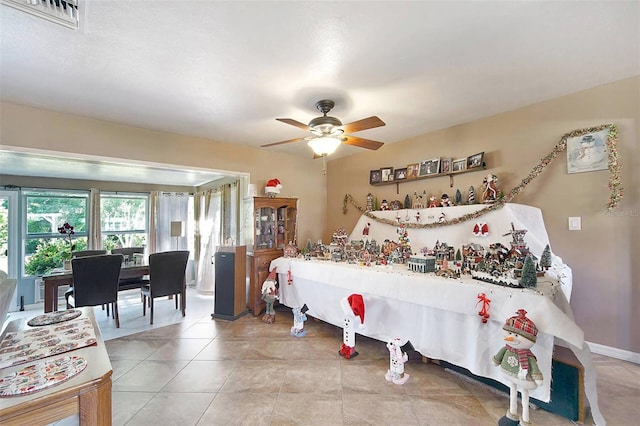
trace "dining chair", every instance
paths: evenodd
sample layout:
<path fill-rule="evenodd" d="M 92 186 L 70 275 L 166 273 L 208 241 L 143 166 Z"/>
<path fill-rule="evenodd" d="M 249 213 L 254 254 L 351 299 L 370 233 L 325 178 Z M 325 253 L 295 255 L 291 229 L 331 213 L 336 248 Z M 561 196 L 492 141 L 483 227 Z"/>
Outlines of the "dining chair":
<path fill-rule="evenodd" d="M 107 250 L 85 250 L 83 251 L 76 251 L 72 252 L 72 258 L 88 257 L 89 256 L 103 255 L 107 254 Z"/>
<path fill-rule="evenodd" d="M 144 280 L 144 275 L 133 277 L 120 280 L 119 285 L 119 290 L 121 291 L 141 288 L 145 283 L 148 283 L 148 280 Z M 111 254 L 118 254 L 124 256 L 130 260 L 132 259 L 133 254 L 144 254 L 145 248 L 143 247 L 129 247 L 125 248 L 117 248 L 111 249 Z"/>
<path fill-rule="evenodd" d="M 146 315 L 147 302 L 150 309 L 150 324 L 153 324 L 154 310 L 154 299 L 158 297 L 169 296 L 175 296 L 176 309 L 178 309 L 178 300 L 180 297 L 180 304 L 182 311 L 182 316 L 185 317 L 186 301 L 185 273 L 187 263 L 189 256 L 189 251 L 167 251 L 169 252 L 154 253 L 149 255 L 149 282 L 141 287 L 141 292 L 143 300 L 143 316 Z"/>
<path fill-rule="evenodd" d="M 120 254 L 125 256 L 129 256 L 131 258 L 133 254 L 144 254 L 145 248 L 143 247 L 127 247 L 123 248 L 115 248 L 111 249 L 111 254 Z"/>
<path fill-rule="evenodd" d="M 112 305 L 112 316 L 116 322 L 116 327 L 119 328 L 119 321 L 117 300 L 118 296 L 118 287 L 120 271 L 122 263 L 122 255 L 97 255 L 99 256 L 79 257 L 72 260 L 73 287 L 68 290 L 67 305 L 67 309 L 86 306 L 108 305 Z"/>
<path fill-rule="evenodd" d="M 107 250 L 83 250 L 85 251 L 79 250 L 81 251 L 73 251 L 72 254 L 72 259 L 76 258 L 92 256 L 103 255 L 107 254 Z M 71 290 L 72 284 L 65 294 L 65 299 L 67 299 L 72 292 Z"/>

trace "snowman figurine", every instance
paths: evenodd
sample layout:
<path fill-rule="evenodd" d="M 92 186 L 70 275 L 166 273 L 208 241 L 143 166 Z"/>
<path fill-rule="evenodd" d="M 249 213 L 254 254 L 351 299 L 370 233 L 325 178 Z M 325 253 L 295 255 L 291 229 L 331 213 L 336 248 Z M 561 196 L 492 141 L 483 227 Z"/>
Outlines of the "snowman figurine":
<path fill-rule="evenodd" d="M 356 331 L 356 324 L 359 329 L 365 328 L 364 321 L 365 307 L 362 295 L 358 294 L 353 294 L 340 300 L 340 304 L 345 315 L 343 326 L 343 342 L 338 353 L 346 359 L 351 359 L 359 354 L 355 351 Z"/>
<path fill-rule="evenodd" d="M 293 317 L 294 315 L 293 325 L 290 330 L 290 335 L 296 337 L 303 337 L 308 333 L 304 328 L 304 323 L 307 319 L 306 313 L 309 309 L 305 303 L 302 307 L 296 307 L 292 309 Z"/>
<path fill-rule="evenodd" d="M 493 363 L 500 366 L 503 375 L 509 383 L 510 393 L 510 405 L 506 415 L 499 420 L 498 426 L 530 425 L 529 414 L 529 391 L 534 390 L 543 383 L 543 377 L 538 367 L 536 358 L 530 349 L 535 343 L 538 331 L 535 323 L 525 316 L 527 312 L 523 309 L 519 309 L 516 316 L 508 318 L 503 326 L 504 340 L 506 344 L 492 359 Z M 522 401 L 522 415 L 518 422 L 517 396 L 519 388 Z"/>
<path fill-rule="evenodd" d="M 402 351 L 400 342 L 400 338 L 394 338 L 388 342 L 386 346 L 390 354 L 390 367 L 385 375 L 385 379 L 399 385 L 403 385 L 408 381 L 410 376 L 404 372 L 404 364 L 408 361 L 408 357 L 407 353 Z"/>

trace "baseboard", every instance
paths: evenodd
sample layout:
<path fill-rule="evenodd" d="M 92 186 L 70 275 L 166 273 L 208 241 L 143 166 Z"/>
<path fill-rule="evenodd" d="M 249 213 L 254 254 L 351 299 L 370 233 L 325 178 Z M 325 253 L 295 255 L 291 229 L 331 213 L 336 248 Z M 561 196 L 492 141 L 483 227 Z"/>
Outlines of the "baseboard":
<path fill-rule="evenodd" d="M 610 357 L 630 362 L 637 364 L 640 364 L 640 354 L 633 352 L 621 349 L 610 347 L 590 342 L 585 342 L 588 344 L 591 351 L 593 353 Z"/>

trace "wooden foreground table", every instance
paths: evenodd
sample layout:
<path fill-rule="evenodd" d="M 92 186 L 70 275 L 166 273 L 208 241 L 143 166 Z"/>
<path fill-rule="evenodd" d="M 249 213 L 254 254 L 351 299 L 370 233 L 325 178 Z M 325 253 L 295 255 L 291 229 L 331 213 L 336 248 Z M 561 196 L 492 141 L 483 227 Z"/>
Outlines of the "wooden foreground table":
<path fill-rule="evenodd" d="M 80 425 L 101 425 L 110 426 L 112 421 L 112 402 L 111 398 L 112 380 L 112 368 L 104 342 L 94 317 L 92 308 L 79 308 L 85 316 L 91 319 L 95 332 L 97 344 L 43 359 L 44 360 L 62 356 L 81 356 L 88 362 L 85 370 L 63 383 L 24 396 L 0 397 L 0 425 L 6 426 L 15 425 L 46 425 L 78 413 Z M 0 342 L 7 332 L 11 332 L 28 329 L 27 319 L 11 321 L 0 337 Z M 0 369 L 0 378 L 34 363 L 28 362 L 16 366 Z"/>

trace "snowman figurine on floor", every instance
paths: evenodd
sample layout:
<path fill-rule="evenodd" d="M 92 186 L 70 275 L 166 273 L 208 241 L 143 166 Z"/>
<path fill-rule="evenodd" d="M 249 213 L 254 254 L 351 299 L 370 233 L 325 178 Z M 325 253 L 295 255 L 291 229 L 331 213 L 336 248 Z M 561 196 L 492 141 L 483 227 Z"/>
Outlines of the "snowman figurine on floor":
<path fill-rule="evenodd" d="M 362 295 L 358 294 L 352 294 L 349 296 L 340 300 L 342 309 L 345 315 L 343 329 L 343 342 L 339 354 L 346 359 L 351 359 L 359 354 L 355 350 L 355 338 L 356 324 L 358 324 L 358 328 L 360 329 L 364 328 L 364 319 L 365 307 Z M 359 316 L 359 322 L 357 319 Z"/>
<path fill-rule="evenodd" d="M 386 346 L 390 354 L 390 367 L 385 375 L 385 379 L 394 383 L 394 384 L 401 385 L 405 384 L 408 380 L 410 376 L 404 373 L 404 364 L 408 361 L 408 357 L 407 353 L 402 351 L 400 342 L 400 338 L 394 338 L 388 342 Z"/>
<path fill-rule="evenodd" d="M 538 331 L 535 323 L 525 316 L 527 312 L 523 309 L 519 309 L 516 316 L 510 317 L 503 326 L 504 340 L 507 344 L 492 358 L 494 365 L 499 365 L 504 376 L 509 383 L 510 393 L 510 405 L 506 415 L 499 420 L 498 426 L 530 425 L 529 412 L 529 392 L 535 389 L 543 383 L 543 377 L 538 367 L 536 358 L 530 349 L 536 341 Z M 518 422 L 517 394 L 520 389 L 522 404 L 522 415 Z"/>
<path fill-rule="evenodd" d="M 308 333 L 304 328 L 304 323 L 307 319 L 306 313 L 309 309 L 305 303 L 302 307 L 296 307 L 292 309 L 293 317 L 294 315 L 293 325 L 290 330 L 290 335 L 296 337 L 303 337 Z"/>

